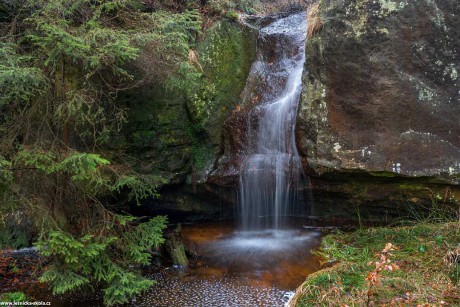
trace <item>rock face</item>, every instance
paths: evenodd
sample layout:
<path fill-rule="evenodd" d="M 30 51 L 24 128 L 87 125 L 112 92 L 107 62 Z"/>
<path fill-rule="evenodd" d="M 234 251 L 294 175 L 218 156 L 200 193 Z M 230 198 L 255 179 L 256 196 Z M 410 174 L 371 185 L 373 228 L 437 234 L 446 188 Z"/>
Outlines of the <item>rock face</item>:
<path fill-rule="evenodd" d="M 244 87 L 248 73 L 255 56 L 255 42 L 256 32 L 251 28 L 237 22 L 224 19 L 216 22 L 204 32 L 198 43 L 196 50 L 201 73 L 193 93 L 187 93 L 179 91 L 172 92 L 167 90 L 162 80 L 153 81 L 120 96 L 120 103 L 128 106 L 130 111 L 127 125 L 124 129 L 126 137 L 123 149 L 129 151 L 131 155 L 137 159 L 136 165 L 139 171 L 148 174 L 159 174 L 168 181 L 160 193 L 160 199 L 147 202 L 145 207 L 132 209 L 140 214 L 168 214 L 173 221 L 175 216 L 183 222 L 188 216 L 192 219 L 216 218 L 221 216 L 220 207 L 230 208 L 229 202 L 233 203 L 233 196 L 231 192 L 220 188 L 213 188 L 208 184 L 201 184 L 208 170 L 213 164 L 221 149 L 221 133 L 224 122 L 236 107 L 239 102 L 239 96 Z M 207 103 L 213 108 L 203 110 L 202 102 Z"/>
<path fill-rule="evenodd" d="M 307 40 L 307 51 L 306 73 L 304 77 L 304 91 L 298 116 L 297 137 L 299 150 L 307 158 L 312 170 L 321 173 L 323 168 L 343 170 L 387 171 L 410 176 L 442 176 L 457 184 L 460 171 L 460 75 L 460 61 L 457 53 L 460 47 L 460 4 L 457 0 L 380 1 L 357 1 L 320 0 L 320 16 L 324 24 L 323 29 Z"/>
<path fill-rule="evenodd" d="M 197 46 L 200 69 L 202 73 L 191 93 L 167 90 L 163 80 L 155 80 L 122 96 L 119 100 L 130 108 L 129 123 L 125 128 L 129 151 L 141 161 L 140 167 L 142 172 L 160 174 L 167 179 L 169 184 L 198 181 L 198 178 L 191 178 L 192 168 L 196 176 L 212 164 L 217 153 L 220 149 L 221 137 L 221 129 L 225 120 L 238 103 L 239 95 L 243 89 L 247 75 L 255 55 L 255 47 L 253 43 L 253 30 L 235 22 L 223 20 L 217 22 L 204 33 Z M 213 108 L 205 115 L 200 104 L 204 100 L 209 101 Z"/>
<path fill-rule="evenodd" d="M 299 109 L 296 131 L 298 150 L 308 161 L 307 171 L 312 177 L 316 206 L 326 214 L 337 214 L 341 211 L 351 213 L 357 205 L 376 214 L 382 214 L 382 208 L 396 207 L 401 204 L 416 203 L 424 196 L 426 202 L 448 190 L 449 200 L 460 199 L 458 189 L 460 169 L 460 62 L 458 53 L 460 46 L 460 3 L 455 0 L 421 0 L 417 1 L 397 0 L 393 1 L 383 0 L 319 0 L 319 14 L 324 26 L 306 41 L 307 58 L 304 74 L 304 87 Z"/>
<path fill-rule="evenodd" d="M 247 77 L 246 85 L 240 96 L 238 108 L 227 118 L 223 127 L 223 141 L 221 155 L 207 181 L 221 185 L 235 187 L 238 183 L 242 166 L 257 146 L 257 132 L 261 129 L 258 124 L 267 111 L 264 106 L 281 99 L 287 83 L 294 68 L 290 62 L 303 56 L 303 47 L 302 35 L 296 35 L 302 32 L 298 27 L 302 27 L 302 23 L 299 23 L 299 18 L 304 21 L 303 14 L 292 12 L 288 14 L 280 14 L 261 18 L 247 17 L 245 21 L 252 26 L 259 29 L 259 36 L 257 40 L 257 53 L 256 58 Z M 292 39 L 293 36 L 299 36 L 297 39 Z M 294 34 L 289 31 L 296 31 Z M 292 16 L 301 16 L 297 18 Z"/>

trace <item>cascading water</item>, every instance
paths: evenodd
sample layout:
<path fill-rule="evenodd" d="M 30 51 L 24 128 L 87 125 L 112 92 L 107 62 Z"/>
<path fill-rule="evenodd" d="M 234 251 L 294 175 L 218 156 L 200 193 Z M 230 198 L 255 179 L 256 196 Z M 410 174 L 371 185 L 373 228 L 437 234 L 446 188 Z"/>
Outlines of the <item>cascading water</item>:
<path fill-rule="evenodd" d="M 294 132 L 297 110 L 302 84 L 301 78 L 305 59 L 306 17 L 304 13 L 298 13 L 278 20 L 260 30 L 258 41 L 258 50 L 257 59 L 252 67 L 243 96 L 246 103 L 257 103 L 248 116 L 248 129 L 249 145 L 248 152 L 240 173 L 240 181 L 238 205 L 240 226 L 243 231 L 251 230 L 278 229 L 285 227 L 285 217 L 290 216 L 300 216 L 308 213 L 308 194 L 300 188 L 309 186 L 309 181 L 302 171 L 301 161 L 296 148 Z"/>

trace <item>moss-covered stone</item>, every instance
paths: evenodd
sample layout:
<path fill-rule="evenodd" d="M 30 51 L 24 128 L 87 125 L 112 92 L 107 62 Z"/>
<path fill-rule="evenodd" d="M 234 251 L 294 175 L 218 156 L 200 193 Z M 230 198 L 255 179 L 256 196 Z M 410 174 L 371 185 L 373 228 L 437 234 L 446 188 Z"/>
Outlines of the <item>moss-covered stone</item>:
<path fill-rule="evenodd" d="M 129 108 L 128 124 L 124 127 L 126 141 L 119 149 L 128 151 L 137 160 L 133 163 L 141 172 L 161 175 L 169 181 L 160 193 L 164 196 L 151 205 L 163 207 L 157 202 L 162 202 L 174 210 L 189 213 L 187 208 L 181 209 L 181 194 L 189 195 L 196 192 L 196 184 L 204 181 L 208 170 L 213 164 L 221 147 L 221 136 L 223 123 L 238 103 L 240 94 L 244 87 L 249 70 L 255 57 L 255 41 L 257 33 L 253 29 L 231 20 L 219 20 L 201 34 L 197 41 L 197 47 L 191 53 L 197 73 L 187 88 L 177 88 L 172 91 L 167 89 L 164 80 L 154 80 L 119 97 L 120 102 Z M 207 199 L 193 196 L 194 208 L 208 208 L 212 214 L 216 214 L 207 204 L 202 206 L 198 204 Z M 173 185 L 173 191 L 179 191 L 175 197 L 168 192 Z M 193 214 L 204 214 L 201 210 L 193 210 Z"/>
<path fill-rule="evenodd" d="M 198 53 L 203 67 L 206 86 L 215 88 L 216 94 L 212 102 L 212 111 L 206 124 L 206 129 L 210 136 L 210 139 L 213 145 L 220 145 L 222 123 L 239 102 L 239 96 L 244 88 L 249 70 L 255 58 L 255 45 L 256 33 L 251 29 L 234 22 L 224 21 L 219 21 L 206 32 L 203 39 L 198 45 Z"/>
<path fill-rule="evenodd" d="M 206 168 L 213 163 L 221 142 L 221 128 L 228 115 L 238 102 L 239 95 L 245 84 L 245 80 L 255 55 L 254 32 L 236 22 L 222 20 L 217 22 L 202 34 L 197 46 L 198 56 L 202 74 L 193 88 L 192 92 L 168 91 L 163 82 L 155 81 L 124 94 L 119 99 L 130 108 L 128 122 L 125 128 L 129 150 L 138 160 L 137 164 L 142 172 L 162 174 L 171 183 L 180 183 L 197 180 L 205 175 Z M 203 100 L 204 105 L 199 105 L 198 100 Z"/>
<path fill-rule="evenodd" d="M 429 211 L 429 209 L 439 205 L 452 212 L 456 211 L 460 203 L 460 188 L 452 185 L 435 177 L 413 177 L 400 175 L 389 172 L 374 172 L 337 170 L 327 172 L 312 178 L 312 185 L 314 200 L 314 214 L 323 218 L 337 218 L 343 220 L 356 220 L 390 223 L 396 220 L 418 218 Z"/>
<path fill-rule="evenodd" d="M 188 260 L 185 251 L 184 243 L 183 242 L 181 232 L 181 225 L 179 224 L 176 229 L 169 233 L 165 234 L 166 239 L 164 245 L 167 253 L 173 265 L 177 265 L 184 266 L 188 265 Z"/>
<path fill-rule="evenodd" d="M 184 180 L 190 167 L 190 154 L 189 150 L 191 143 L 188 132 L 189 119 L 183 102 L 180 96 L 174 93 L 167 92 L 161 84 L 150 84 L 125 94 L 122 98 L 130 109 L 129 122 L 125 129 L 130 153 L 139 160 L 136 164 L 141 172 L 159 174 L 172 182 L 180 182 Z"/>

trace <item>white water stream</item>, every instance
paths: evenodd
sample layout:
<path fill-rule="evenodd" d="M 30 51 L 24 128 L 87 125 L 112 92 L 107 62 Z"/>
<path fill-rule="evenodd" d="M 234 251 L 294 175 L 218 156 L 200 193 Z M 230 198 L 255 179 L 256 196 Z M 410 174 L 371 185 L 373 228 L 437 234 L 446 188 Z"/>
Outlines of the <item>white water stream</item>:
<path fill-rule="evenodd" d="M 303 173 L 301 161 L 295 143 L 295 127 L 298 104 L 302 87 L 302 75 L 305 58 L 306 18 L 304 12 L 280 19 L 260 30 L 258 41 L 258 53 L 256 62 L 253 64 L 243 96 L 245 101 L 254 101 L 258 104 L 253 108 L 248 117 L 248 127 L 249 145 L 247 158 L 242 165 L 240 176 L 240 181 L 238 205 L 238 217 L 242 231 L 272 229 L 278 229 L 287 227 L 285 221 L 288 216 L 303 216 L 307 214 L 311 203 L 308 192 L 309 180 Z"/>

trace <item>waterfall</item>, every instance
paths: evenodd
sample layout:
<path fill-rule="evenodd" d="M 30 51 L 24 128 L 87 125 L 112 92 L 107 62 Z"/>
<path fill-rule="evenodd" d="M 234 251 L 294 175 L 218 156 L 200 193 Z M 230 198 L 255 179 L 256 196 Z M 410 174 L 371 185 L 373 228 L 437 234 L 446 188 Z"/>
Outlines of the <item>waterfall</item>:
<path fill-rule="evenodd" d="M 278 20 L 260 30 L 258 39 L 257 58 L 251 69 L 243 95 L 243 102 L 254 105 L 248 116 L 247 122 L 249 142 L 246 155 L 240 171 L 238 201 L 238 219 L 242 230 L 280 229 L 286 227 L 286 216 L 299 216 L 308 214 L 309 198 L 304 188 L 309 186 L 309 179 L 303 173 L 301 161 L 296 147 L 294 130 L 296 122 L 297 108 L 302 87 L 302 75 L 305 58 L 306 20 L 305 13 L 298 13 Z"/>

